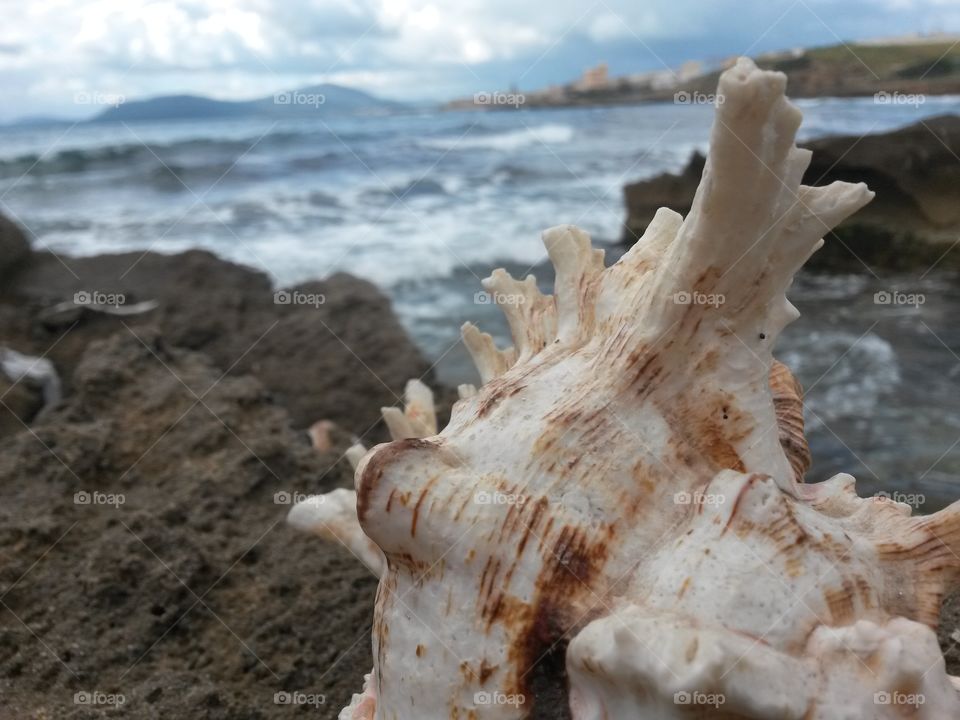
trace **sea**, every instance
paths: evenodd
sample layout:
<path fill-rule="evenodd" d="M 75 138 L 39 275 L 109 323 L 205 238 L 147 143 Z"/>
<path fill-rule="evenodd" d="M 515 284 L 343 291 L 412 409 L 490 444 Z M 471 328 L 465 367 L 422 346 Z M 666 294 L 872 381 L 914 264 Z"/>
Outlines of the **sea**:
<path fill-rule="evenodd" d="M 622 253 L 623 184 L 666 171 L 680 171 L 695 150 L 706 152 L 713 106 L 665 103 L 638 106 L 467 112 L 425 111 L 276 121 L 259 119 L 119 124 L 81 124 L 0 129 L 0 210 L 26 227 L 38 247 L 74 256 L 147 249 L 167 254 L 198 247 L 269 273 L 278 288 L 341 271 L 369 279 L 391 297 L 398 315 L 445 383 L 475 382 L 475 373 L 459 341 L 459 325 L 471 319 L 506 344 L 506 324 L 482 292 L 480 280 L 501 265 L 519 277 L 532 272 L 546 291 L 553 279 L 539 235 L 547 227 L 571 222 L 587 230 L 613 261 Z M 866 269 L 851 275 L 800 275 L 790 296 L 804 316 L 785 331 L 775 353 L 792 367 L 807 389 L 807 425 L 816 460 L 809 479 L 820 480 L 842 470 L 857 476 L 861 495 L 889 491 L 918 508 L 933 510 L 960 496 L 960 284 L 955 276 L 938 270 L 904 276 Z M 911 104 L 877 104 L 873 98 L 798 100 L 804 117 L 800 138 L 883 132 L 943 113 L 960 114 L 960 97 L 929 97 Z M 877 302 L 881 292 L 916 302 Z"/>

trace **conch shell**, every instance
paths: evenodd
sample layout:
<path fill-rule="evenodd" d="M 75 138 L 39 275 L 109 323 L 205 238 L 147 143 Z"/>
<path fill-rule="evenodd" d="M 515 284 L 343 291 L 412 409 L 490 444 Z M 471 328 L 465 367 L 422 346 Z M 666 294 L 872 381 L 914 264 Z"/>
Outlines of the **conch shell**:
<path fill-rule="evenodd" d="M 519 282 L 500 269 L 483 283 L 503 304 L 515 346 L 503 351 L 469 323 L 462 334 L 484 381 L 480 389 L 463 388 L 449 425 L 438 433 L 428 389 L 410 384 L 407 410 L 384 413 L 395 440 L 363 454 L 356 471 L 356 518 L 350 491 L 336 491 L 342 501 L 292 509 L 295 524 L 341 540 L 380 575 L 373 635 L 374 669 L 341 718 L 356 720 L 513 719 L 544 713 L 543 697 L 566 697 L 575 720 L 703 717 L 813 720 L 960 717 L 960 698 L 934 636 L 941 600 L 960 572 L 960 502 L 932 516 L 912 518 L 908 507 L 881 498 L 859 499 L 847 474 L 810 486 L 802 482 L 808 464 L 798 387 L 787 369 L 771 358 L 776 337 L 798 314 L 784 295 L 796 271 L 820 245 L 822 234 L 872 199 L 864 184 L 800 185 L 811 154 L 794 146 L 801 113 L 784 98 L 785 78 L 743 59 L 721 76 L 709 160 L 688 218 L 661 208 L 641 240 L 609 269 L 585 232 L 569 225 L 546 230 L 543 241 L 556 270 L 555 296 L 542 295 L 531 277 Z"/>

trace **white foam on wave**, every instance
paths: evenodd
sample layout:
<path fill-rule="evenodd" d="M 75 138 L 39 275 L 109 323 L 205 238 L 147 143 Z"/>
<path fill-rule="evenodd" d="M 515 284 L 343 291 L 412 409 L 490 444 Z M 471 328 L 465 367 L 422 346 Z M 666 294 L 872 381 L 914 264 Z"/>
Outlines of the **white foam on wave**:
<path fill-rule="evenodd" d="M 896 389 L 902 379 L 895 348 L 888 341 L 872 333 L 860 336 L 854 333 L 830 330 L 812 332 L 803 338 L 803 344 L 780 354 L 780 359 L 790 367 L 806 384 L 804 401 L 807 411 L 805 420 L 810 431 L 842 418 L 869 418 L 887 394 Z M 816 352 L 810 352 L 810 347 L 817 348 Z"/>
<path fill-rule="evenodd" d="M 456 150 L 483 149 L 499 151 L 511 151 L 541 144 L 562 144 L 570 142 L 574 136 L 574 130 L 571 126 L 562 124 L 546 124 L 537 126 L 529 126 L 521 129 L 487 135 L 468 135 L 461 137 L 448 137 L 423 140 L 421 146 L 450 151 Z"/>

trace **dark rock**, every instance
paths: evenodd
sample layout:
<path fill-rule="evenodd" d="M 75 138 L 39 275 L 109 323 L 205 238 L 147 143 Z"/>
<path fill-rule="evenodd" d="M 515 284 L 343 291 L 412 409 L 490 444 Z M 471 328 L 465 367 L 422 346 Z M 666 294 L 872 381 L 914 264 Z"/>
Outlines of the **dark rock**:
<path fill-rule="evenodd" d="M 627 210 L 627 217 L 624 225 L 625 233 L 623 241 L 628 244 L 632 244 L 641 237 L 647 226 L 659 208 L 666 207 L 685 216 L 689 213 L 695 193 L 705 166 L 705 157 L 696 151 L 680 174 L 664 173 L 655 177 L 626 185 L 624 189 L 624 197 Z"/>
<path fill-rule="evenodd" d="M 0 438 L 23 430 L 41 410 L 44 404 L 42 389 L 28 380 L 24 380 L 14 383 L 0 372 L 0 418 Z"/>
<path fill-rule="evenodd" d="M 398 403 L 407 379 L 424 376 L 427 383 L 433 382 L 427 363 L 395 318 L 388 299 L 370 283 L 342 274 L 294 288 L 292 294 L 276 296 L 267 275 L 220 259 L 205 251 L 191 251 L 179 254 L 129 253 L 83 258 L 59 257 L 47 252 L 34 253 L 0 293 L 0 342 L 21 352 L 49 357 L 60 371 L 65 392 L 70 393 L 77 361 L 91 342 L 122 330 L 132 336 L 142 335 L 148 327 L 160 328 L 167 344 L 205 352 L 223 373 L 255 375 L 288 411 L 296 427 L 306 428 L 318 419 L 331 419 L 369 443 L 385 439 L 384 427 L 379 422 L 379 407 Z M 70 306 L 77 294 L 122 298 L 121 309 L 139 301 L 157 300 L 158 308 L 136 315 L 116 316 Z M 208 387 L 192 387 L 201 396 Z"/>
<path fill-rule="evenodd" d="M 863 272 L 872 269 L 909 270 L 919 268 L 960 269 L 960 252 L 950 252 L 960 234 L 960 117 L 944 116 L 930 119 L 893 132 L 878 135 L 827 137 L 805 144 L 814 154 L 803 181 L 809 185 L 824 185 L 834 181 L 865 182 L 877 193 L 873 201 L 829 234 L 825 246 L 810 259 L 808 269 Z M 704 165 L 704 156 L 695 154 L 681 175 L 665 174 L 624 187 L 627 210 L 625 242 L 631 243 L 638 239 L 658 208 L 665 206 L 685 214 L 689 211 Z"/>
<path fill-rule="evenodd" d="M 16 224 L 0 214 L 0 281 L 6 282 L 30 255 L 31 250 L 27 239 L 22 231 Z"/>

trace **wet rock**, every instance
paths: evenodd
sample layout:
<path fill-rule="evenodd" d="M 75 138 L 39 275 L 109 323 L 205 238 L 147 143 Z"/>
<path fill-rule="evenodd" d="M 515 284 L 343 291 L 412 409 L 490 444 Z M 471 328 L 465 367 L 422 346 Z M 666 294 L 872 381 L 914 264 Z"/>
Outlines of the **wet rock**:
<path fill-rule="evenodd" d="M 0 281 L 5 281 L 13 275 L 30 254 L 30 248 L 29 243 L 21 229 L 13 222 L 0 214 Z"/>

